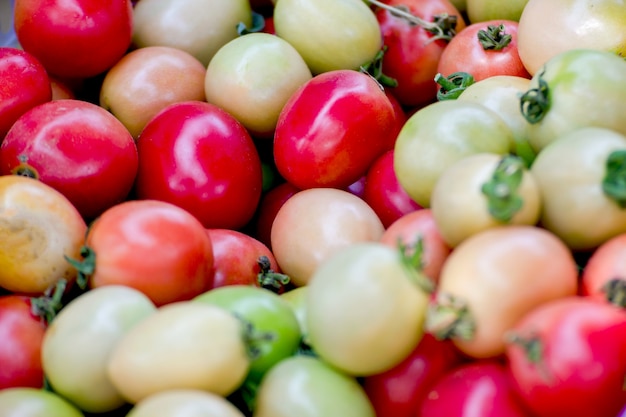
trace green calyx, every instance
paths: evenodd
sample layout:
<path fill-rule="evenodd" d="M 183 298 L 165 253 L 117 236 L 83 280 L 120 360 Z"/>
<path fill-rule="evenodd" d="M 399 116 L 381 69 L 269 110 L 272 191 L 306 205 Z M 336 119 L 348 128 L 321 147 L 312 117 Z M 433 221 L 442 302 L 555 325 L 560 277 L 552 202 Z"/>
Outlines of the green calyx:
<path fill-rule="evenodd" d="M 257 276 L 259 286 L 276 293 L 280 293 L 284 288 L 284 287 L 290 283 L 290 276 L 276 272 L 271 269 L 271 264 L 270 259 L 266 256 L 262 254 L 257 261 L 261 271 Z"/>
<path fill-rule="evenodd" d="M 423 272 L 424 264 L 423 258 L 424 254 L 424 245 L 422 236 L 419 234 L 412 244 L 405 244 L 399 237 L 397 245 L 401 253 L 402 262 L 408 272 L 414 281 L 422 290 L 428 294 L 433 293 L 435 287 L 433 281 Z"/>
<path fill-rule="evenodd" d="M 445 77 L 440 73 L 435 74 L 434 80 L 440 87 L 437 92 L 436 97 L 438 101 L 451 100 L 455 100 L 471 85 L 475 82 L 474 78 L 471 74 L 464 72 L 455 72 L 446 77 Z"/>
<path fill-rule="evenodd" d="M 65 255 L 65 260 L 71 264 L 78 272 L 76 281 L 79 288 L 83 290 L 87 288 L 88 282 L 91 275 L 95 272 L 96 262 L 96 253 L 89 246 L 81 246 L 80 253 L 81 259 L 79 260 L 73 259 Z"/>
<path fill-rule="evenodd" d="M 602 188 L 605 195 L 609 198 L 614 201 L 622 208 L 626 208 L 626 150 L 618 150 L 611 153 L 606 160 L 605 168 L 605 175 L 602 182 Z"/>
<path fill-rule="evenodd" d="M 543 77 L 544 71 L 543 71 L 537 75 L 538 86 L 527 91 L 520 97 L 520 110 L 525 119 L 531 124 L 539 123 L 545 116 L 549 110 L 551 105 L 550 98 L 550 90 L 547 83 Z"/>
<path fill-rule="evenodd" d="M 524 162 L 520 157 L 512 155 L 507 155 L 502 158 L 496 167 L 489 181 L 482 185 L 481 191 L 486 198 L 488 203 L 488 210 L 492 217 L 501 222 L 508 223 L 523 206 L 523 199 L 518 192 L 523 179 L 524 169 Z"/>
<path fill-rule="evenodd" d="M 383 73 L 383 61 L 384 55 L 388 49 L 385 44 L 378 52 L 373 59 L 369 62 L 361 66 L 360 69 L 361 72 L 368 74 L 384 87 L 397 87 L 398 83 L 396 79 L 388 76 Z"/>
<path fill-rule="evenodd" d="M 247 26 L 244 22 L 239 22 L 236 27 L 238 35 L 241 36 L 253 33 L 262 32 L 265 27 L 265 20 L 263 16 L 259 13 L 252 11 L 252 26 Z"/>
<path fill-rule="evenodd" d="M 486 30 L 482 30 L 478 31 L 477 36 L 480 43 L 484 50 L 488 50 L 499 51 L 503 49 L 510 44 L 512 40 L 512 36 L 506 33 L 504 23 L 499 25 L 489 25 Z"/>
<path fill-rule="evenodd" d="M 476 332 L 476 325 L 474 320 L 465 301 L 448 293 L 442 292 L 437 295 L 436 301 L 429 306 L 426 318 L 426 327 L 427 331 L 440 340 L 452 339 L 471 340 Z"/>

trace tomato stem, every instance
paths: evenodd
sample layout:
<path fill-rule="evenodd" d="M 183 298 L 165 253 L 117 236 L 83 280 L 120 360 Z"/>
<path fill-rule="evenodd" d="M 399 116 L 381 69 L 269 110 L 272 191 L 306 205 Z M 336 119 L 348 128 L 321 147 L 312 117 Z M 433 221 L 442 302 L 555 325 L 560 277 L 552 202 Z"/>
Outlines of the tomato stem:
<path fill-rule="evenodd" d="M 622 208 L 626 208 L 626 150 L 618 150 L 611 153 L 607 159 L 605 167 L 605 176 L 603 179 L 602 186 L 604 194 L 618 204 Z"/>
<path fill-rule="evenodd" d="M 452 338 L 459 338 L 465 340 L 470 340 L 473 336 L 475 332 L 475 323 L 472 317 L 466 302 L 452 295 L 442 292 L 437 295 L 435 302 L 430 304 L 428 310 L 426 318 L 426 330 L 440 340 Z"/>
<path fill-rule="evenodd" d="M 622 308 L 626 308 L 626 280 L 619 278 L 615 278 L 610 280 L 602 287 L 602 291 L 606 294 L 606 299 L 612 304 Z"/>
<path fill-rule="evenodd" d="M 522 159 L 514 155 L 505 155 L 499 162 L 494 171 L 490 180 L 482 185 L 481 191 L 487 199 L 489 213 L 492 217 L 501 222 L 508 223 L 523 206 L 523 200 L 518 191 L 522 181 L 524 172 L 524 167 Z"/>
<path fill-rule="evenodd" d="M 445 13 L 434 16 L 434 22 L 429 22 L 411 13 L 409 9 L 405 6 L 391 6 L 383 3 L 377 0 L 365 0 L 367 3 L 388 11 L 393 15 L 407 20 L 410 24 L 420 26 L 430 33 L 436 35 L 430 40 L 433 41 L 441 39 L 447 41 L 451 40 L 456 34 L 456 29 L 458 17 L 454 15 L 450 15 Z"/>
<path fill-rule="evenodd" d="M 550 108 L 550 92 L 549 87 L 543 76 L 545 69 L 537 75 L 538 87 L 529 89 L 520 98 L 520 105 L 521 113 L 529 123 L 534 124 L 539 123 L 546 115 Z"/>
<path fill-rule="evenodd" d="M 28 164 L 28 158 L 25 154 L 20 154 L 17 159 L 21 162 L 17 166 L 12 169 L 11 172 L 14 175 L 23 176 L 35 179 L 38 179 L 39 177 L 37 170 Z"/>
<path fill-rule="evenodd" d="M 524 350 L 526 357 L 530 363 L 538 367 L 540 373 L 544 380 L 549 381 L 550 379 L 550 373 L 544 362 L 544 346 L 539 336 L 523 337 L 513 332 L 511 332 L 505 335 L 505 339 L 507 343 L 517 345 Z"/>
<path fill-rule="evenodd" d="M 420 233 L 412 244 L 405 244 L 401 238 L 398 239 L 397 246 L 401 253 L 402 261 L 403 265 L 404 265 L 416 284 L 424 291 L 429 294 L 434 291 L 434 284 L 432 280 L 424 274 L 423 270 L 424 266 L 423 255 L 424 257 L 424 245 L 422 237 Z"/>
<path fill-rule="evenodd" d="M 509 45 L 512 40 L 512 36 L 506 33 L 504 23 L 499 25 L 488 25 L 487 29 L 478 31 L 477 36 L 480 43 L 484 50 L 490 50 L 499 51 Z"/>
<path fill-rule="evenodd" d="M 284 287 L 290 283 L 290 276 L 276 272 L 271 269 L 271 264 L 270 260 L 267 256 L 263 255 L 256 261 L 262 271 L 257 276 L 260 287 L 264 288 L 276 293 L 281 293 L 284 289 Z"/>
<path fill-rule="evenodd" d="M 257 12 L 252 11 L 252 24 L 249 28 L 244 22 L 239 22 L 236 27 L 238 35 L 242 36 L 247 34 L 261 32 L 265 27 L 265 21 L 264 16 Z"/>
<path fill-rule="evenodd" d="M 276 335 L 272 332 L 262 332 L 257 330 L 251 322 L 239 314 L 233 313 L 234 316 L 239 319 L 242 324 L 243 332 L 243 338 L 249 360 L 254 361 L 261 355 L 262 351 L 261 345 L 276 340 Z"/>
<path fill-rule="evenodd" d="M 457 99 L 465 89 L 474 83 L 474 78 L 471 74 L 464 72 L 455 72 L 446 77 L 444 77 L 441 73 L 437 73 L 434 78 L 435 82 L 440 85 L 436 98 L 440 101 Z"/>
<path fill-rule="evenodd" d="M 63 306 L 62 299 L 67 287 L 67 281 L 64 279 L 60 279 L 57 283 L 46 290 L 42 296 L 31 299 L 31 311 L 33 315 L 43 318 L 46 324 L 50 324 L 56 316 Z"/>
<path fill-rule="evenodd" d="M 397 87 L 398 83 L 396 79 L 388 76 L 383 73 L 383 61 L 384 55 L 388 48 L 385 44 L 381 49 L 375 56 L 371 61 L 361 66 L 360 69 L 361 72 L 366 73 L 370 75 L 384 87 Z"/>
<path fill-rule="evenodd" d="M 80 255 L 83 260 L 76 260 L 64 255 L 65 260 L 71 264 L 77 271 L 77 284 L 80 289 L 83 290 L 87 288 L 89 277 L 95 272 L 96 262 L 96 253 L 89 247 L 85 245 L 80 248 Z"/>

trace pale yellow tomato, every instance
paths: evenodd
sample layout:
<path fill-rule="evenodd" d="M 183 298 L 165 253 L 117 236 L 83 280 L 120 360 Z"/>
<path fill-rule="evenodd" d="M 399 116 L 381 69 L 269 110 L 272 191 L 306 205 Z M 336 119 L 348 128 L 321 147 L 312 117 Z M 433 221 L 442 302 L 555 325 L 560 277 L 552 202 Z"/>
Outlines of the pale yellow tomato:
<path fill-rule="evenodd" d="M 230 402 L 220 395 L 200 390 L 180 389 L 159 392 L 147 397 L 135 405 L 125 417 L 171 417 L 175 416 L 194 417 L 244 417 L 243 413 L 239 410 Z"/>

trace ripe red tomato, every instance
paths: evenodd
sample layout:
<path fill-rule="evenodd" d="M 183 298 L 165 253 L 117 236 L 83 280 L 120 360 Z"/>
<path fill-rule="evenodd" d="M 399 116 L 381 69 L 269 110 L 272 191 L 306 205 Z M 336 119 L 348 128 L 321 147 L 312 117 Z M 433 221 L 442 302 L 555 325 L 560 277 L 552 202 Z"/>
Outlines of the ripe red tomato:
<path fill-rule="evenodd" d="M 206 228 L 219 228 L 238 229 L 250 221 L 257 207 L 262 192 L 262 171 L 260 158 L 254 143 L 246 129 L 231 115 L 217 106 L 202 101 L 186 101 L 169 105 L 148 122 L 137 141 L 139 154 L 139 166 L 135 187 L 136 194 L 139 199 L 154 199 L 170 202 L 188 211 L 197 217 Z"/>
<path fill-rule="evenodd" d="M 531 77 L 519 57 L 517 45 L 517 33 L 518 23 L 510 20 L 490 20 L 490 21 L 474 23 L 468 26 L 457 34 L 449 43 L 442 53 L 438 64 L 437 71 L 446 77 L 456 72 L 465 72 L 471 74 L 476 82 L 492 76 L 499 75 L 517 76 L 530 79 Z"/>
<path fill-rule="evenodd" d="M 585 297 L 573 296 L 543 304 L 527 313 L 512 330 L 506 353 L 513 382 L 519 395 L 537 417 L 552 417 L 558 415 L 573 417 L 615 417 L 626 402 L 626 391 L 623 386 L 626 367 L 626 312 L 612 305 Z"/>
<path fill-rule="evenodd" d="M 0 91 L 0 143 L 15 121 L 24 113 L 36 105 L 49 101 L 52 97 L 51 85 L 46 71 L 42 64 L 31 54 L 20 49 L 7 47 L 0 47 L 0 77 L 2 84 Z"/>
<path fill-rule="evenodd" d="M 19 118 L 8 132 L 0 148 L 0 172 L 5 175 L 16 174 L 33 177 L 51 186 L 66 196 L 85 218 L 91 220 L 110 207 L 124 200 L 130 192 L 137 172 L 138 156 L 136 143 L 124 125 L 111 114 L 99 106 L 82 100 L 65 99 L 51 101 L 34 107 Z"/>
<path fill-rule="evenodd" d="M 112 66 L 125 54 L 131 43 L 132 29 L 132 5 L 130 0 L 69 0 L 65 1 L 47 0 L 15 0 L 14 19 L 15 31 L 19 42 L 23 49 L 38 58 L 49 73 L 64 78 L 87 78 L 103 73 Z"/>
<path fill-rule="evenodd" d="M 413 23 L 406 18 L 383 8 L 377 8 L 376 14 L 383 37 L 383 41 L 387 49 L 383 58 L 383 71 L 385 75 L 395 79 L 399 85 L 388 90 L 396 96 L 402 105 L 411 107 L 423 105 L 435 100 L 438 87 L 434 79 L 441 54 L 448 44 L 445 39 L 436 37 L 429 29 L 435 26 L 434 21 L 436 17 L 452 16 L 456 17 L 456 24 L 451 26 L 452 32 L 445 30 L 448 38 L 453 37 L 454 31 L 459 32 L 465 27 L 465 23 L 460 13 L 449 0 L 386 0 L 382 2 L 393 7 L 400 7 L 417 17 L 424 23 L 418 24 Z"/>
<path fill-rule="evenodd" d="M 320 187 L 345 188 L 360 178 L 379 155 L 388 149 L 393 139 L 389 136 L 397 133 L 395 112 L 391 103 L 377 82 L 367 74 L 351 70 L 334 70 L 317 75 L 303 85 L 292 95 L 279 116 L 274 138 L 274 156 L 277 169 L 286 180 L 301 189 Z"/>

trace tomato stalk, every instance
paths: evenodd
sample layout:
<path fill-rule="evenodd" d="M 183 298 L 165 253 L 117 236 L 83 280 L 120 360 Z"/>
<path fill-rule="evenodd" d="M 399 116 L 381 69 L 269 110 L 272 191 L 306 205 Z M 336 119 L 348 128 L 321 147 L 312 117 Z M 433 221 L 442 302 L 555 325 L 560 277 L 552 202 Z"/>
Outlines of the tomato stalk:
<path fill-rule="evenodd" d="M 377 0 L 365 0 L 367 3 L 388 11 L 393 15 L 400 17 L 408 21 L 410 24 L 419 26 L 423 28 L 427 31 L 435 35 L 430 41 L 435 41 L 441 39 L 449 42 L 456 34 L 457 16 L 445 13 L 434 16 L 434 22 L 429 22 L 411 13 L 409 9 L 404 6 L 391 6 L 383 3 Z"/>
<path fill-rule="evenodd" d="M 402 262 L 410 274 L 415 283 L 424 291 L 429 294 L 434 291 L 434 282 L 427 276 L 423 273 L 424 263 L 423 259 L 424 255 L 424 245 L 422 236 L 419 234 L 414 243 L 407 245 L 399 237 L 397 245 L 401 253 Z"/>
<path fill-rule="evenodd" d="M 32 314 L 38 317 L 42 317 L 46 324 L 50 324 L 57 314 L 61 309 L 63 305 L 62 300 L 64 294 L 67 287 L 67 281 L 64 279 L 60 279 L 56 284 L 47 289 L 41 297 L 31 298 L 30 302 Z"/>
<path fill-rule="evenodd" d="M 241 36 L 252 33 L 262 32 L 265 27 L 265 20 L 263 16 L 259 13 L 255 11 L 252 11 L 252 24 L 249 28 L 244 22 L 239 22 L 236 27 L 238 35 Z"/>
<path fill-rule="evenodd" d="M 602 290 L 606 295 L 607 300 L 612 304 L 622 308 L 626 308 L 626 280 L 619 278 L 615 278 L 608 281 L 602 288 Z"/>
<path fill-rule="evenodd" d="M 524 351 L 529 362 L 538 367 L 541 375 L 546 381 L 550 381 L 550 371 L 547 369 L 543 360 L 544 346 L 540 338 L 535 336 L 526 338 L 524 338 L 517 334 L 511 332 L 505 336 L 507 343 L 520 346 Z"/>
<path fill-rule="evenodd" d="M 521 113 L 529 123 L 534 124 L 539 123 L 545 116 L 550 108 L 550 92 L 549 87 L 543 76 L 543 71 L 537 77 L 538 87 L 530 89 L 523 94 L 520 99 L 520 105 Z"/>
<path fill-rule="evenodd" d="M 89 246 L 82 246 L 80 249 L 80 255 L 82 260 L 73 259 L 66 255 L 64 256 L 67 262 L 69 262 L 77 271 L 77 284 L 80 289 L 83 290 L 87 288 L 89 277 L 95 272 L 96 260 L 96 253 Z"/>
<path fill-rule="evenodd" d="M 626 150 L 618 150 L 611 153 L 607 159 L 606 164 L 606 171 L 604 179 L 603 177 L 602 187 L 605 195 L 617 203 L 622 208 L 626 208 Z"/>
<path fill-rule="evenodd" d="M 397 87 L 398 83 L 396 79 L 388 76 L 384 74 L 382 68 L 384 55 L 388 48 L 385 44 L 371 61 L 365 64 L 360 67 L 360 71 L 367 74 L 371 76 L 384 87 Z"/>
<path fill-rule="evenodd" d="M 236 318 L 239 319 L 242 324 L 242 335 L 246 349 L 247 354 L 250 360 L 253 361 L 261 355 L 262 351 L 261 345 L 276 340 L 276 335 L 272 332 L 262 332 L 257 330 L 251 322 L 240 315 L 236 313 L 233 313 Z"/>
<path fill-rule="evenodd" d="M 458 298 L 446 293 L 439 293 L 435 302 L 429 306 L 426 318 L 426 327 L 431 334 L 440 340 L 452 338 L 459 338 L 465 340 L 470 340 L 475 333 L 475 322 L 472 317 L 466 302 Z"/>
<path fill-rule="evenodd" d="M 510 44 L 512 40 L 512 36 L 506 33 L 504 23 L 499 25 L 488 25 L 487 29 L 478 31 L 477 34 L 478 39 L 484 50 L 492 50 L 497 51 L 501 50 Z"/>
<path fill-rule="evenodd" d="M 524 168 L 522 159 L 517 156 L 511 155 L 507 155 L 502 158 L 496 167 L 489 181 L 482 185 L 481 191 L 487 199 L 489 214 L 500 222 L 508 223 L 523 206 L 523 200 L 518 191 L 523 178 Z"/>
<path fill-rule="evenodd" d="M 444 77 L 441 73 L 437 73 L 434 78 L 435 82 L 440 85 L 436 96 L 438 101 L 457 99 L 465 89 L 474 83 L 474 78 L 471 74 L 464 72 L 455 72 L 446 77 Z"/>
<path fill-rule="evenodd" d="M 28 156 L 23 154 L 19 154 L 18 158 L 20 162 L 17 166 L 12 169 L 11 172 L 14 175 L 29 177 L 29 178 L 38 179 L 39 177 L 37 170 L 28 164 Z"/>
<path fill-rule="evenodd" d="M 271 264 L 270 260 L 267 256 L 263 255 L 256 261 L 262 271 L 257 276 L 258 282 L 261 287 L 276 293 L 281 293 L 284 289 L 284 287 L 290 283 L 290 276 L 276 272 L 271 269 Z"/>

